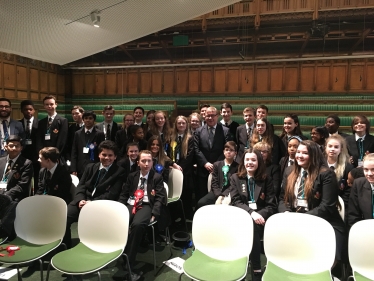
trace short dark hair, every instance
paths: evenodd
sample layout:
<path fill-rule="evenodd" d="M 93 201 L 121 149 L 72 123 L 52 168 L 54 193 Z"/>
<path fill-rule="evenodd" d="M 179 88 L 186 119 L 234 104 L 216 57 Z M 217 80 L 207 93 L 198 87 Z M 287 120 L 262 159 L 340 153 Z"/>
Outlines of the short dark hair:
<path fill-rule="evenodd" d="M 94 120 L 96 120 L 96 116 L 95 112 L 91 110 L 88 110 L 84 112 L 82 116 L 83 121 L 85 117 L 87 117 L 92 116 Z"/>
<path fill-rule="evenodd" d="M 257 113 L 257 109 L 262 109 L 266 110 L 267 113 L 268 111 L 268 107 L 264 105 L 259 105 L 256 110 L 256 114 Z"/>
<path fill-rule="evenodd" d="M 207 108 L 211 106 L 208 104 L 201 104 L 200 107 L 200 111 L 201 109 L 202 108 L 207 107 Z"/>
<path fill-rule="evenodd" d="M 130 146 L 136 146 L 138 149 L 139 151 L 139 147 L 138 143 L 132 142 L 131 142 L 127 144 L 126 147 L 126 153 L 127 153 Z"/>
<path fill-rule="evenodd" d="M 12 142 L 16 141 L 21 143 L 22 146 L 22 140 L 20 136 L 16 135 L 11 135 L 6 139 L 6 143 Z"/>
<path fill-rule="evenodd" d="M 113 106 L 109 105 L 108 105 L 104 107 L 103 112 L 109 110 L 113 110 L 114 112 L 114 110 Z"/>
<path fill-rule="evenodd" d="M 339 126 L 340 126 L 340 119 L 337 115 L 333 114 L 328 116 L 327 116 L 326 120 L 330 118 L 334 119 L 335 123 Z"/>
<path fill-rule="evenodd" d="M 21 110 L 26 106 L 31 105 L 34 109 L 34 105 L 33 101 L 29 100 L 23 100 L 22 102 L 21 100 L 20 106 Z"/>
<path fill-rule="evenodd" d="M 229 141 L 225 143 L 224 148 L 235 149 L 233 150 L 237 151 L 237 144 L 233 141 Z"/>
<path fill-rule="evenodd" d="M 143 108 L 139 106 L 138 106 L 134 108 L 133 111 L 134 112 L 139 109 L 141 110 L 143 115 L 144 115 L 144 108 Z"/>
<path fill-rule="evenodd" d="M 128 128 L 130 131 L 131 135 L 137 134 L 136 133 L 139 129 L 143 129 L 141 126 L 137 125 L 132 125 Z"/>
<path fill-rule="evenodd" d="M 104 148 L 105 149 L 112 150 L 115 155 L 117 156 L 118 154 L 118 148 L 116 144 L 112 141 L 110 140 L 106 140 L 102 142 L 101 142 L 99 146 L 98 147 L 98 153 L 100 154 Z"/>
<path fill-rule="evenodd" d="M 4 101 L 8 102 L 10 106 L 12 106 L 11 101 L 9 99 L 5 98 L 0 98 L 0 101 Z"/>
<path fill-rule="evenodd" d="M 50 159 L 53 163 L 57 163 L 60 157 L 60 153 L 58 149 L 59 148 L 53 147 L 43 147 L 39 152 L 39 153 L 42 157 L 46 159 Z"/>
<path fill-rule="evenodd" d="M 51 95 L 48 95 L 43 98 L 43 103 L 44 105 L 44 101 L 49 99 L 53 99 L 56 103 L 57 102 L 57 98 L 55 96 Z"/>
<path fill-rule="evenodd" d="M 79 110 L 80 113 L 84 113 L 84 109 L 80 106 L 78 105 L 77 105 L 73 106 L 74 107 L 70 110 L 72 111 L 75 110 Z"/>
<path fill-rule="evenodd" d="M 311 132 L 314 128 L 319 135 L 320 133 L 320 136 L 326 140 L 329 136 L 329 133 L 326 127 L 324 126 L 314 126 L 311 130 Z"/>
<path fill-rule="evenodd" d="M 354 117 L 351 124 L 352 133 L 355 134 L 354 128 L 353 128 L 355 124 L 357 124 L 359 122 L 364 123 L 366 126 L 366 134 L 369 134 L 370 130 L 370 122 L 366 116 L 362 115 L 358 115 Z"/>
<path fill-rule="evenodd" d="M 222 110 L 222 109 L 226 108 L 230 108 L 231 112 L 232 111 L 232 107 L 230 103 L 225 102 L 225 104 L 224 102 L 221 106 L 221 112 Z"/>

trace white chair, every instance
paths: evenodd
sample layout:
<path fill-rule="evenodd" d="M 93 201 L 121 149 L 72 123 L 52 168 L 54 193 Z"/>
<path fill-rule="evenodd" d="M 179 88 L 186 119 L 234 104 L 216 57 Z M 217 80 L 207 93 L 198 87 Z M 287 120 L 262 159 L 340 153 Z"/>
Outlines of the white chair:
<path fill-rule="evenodd" d="M 209 205 L 199 208 L 196 212 L 193 220 L 192 229 L 192 233 L 195 250 L 192 256 L 186 260 L 183 266 L 184 272 L 188 277 L 197 280 L 240 280 L 246 277 L 248 267 L 249 255 L 252 249 L 253 239 L 253 222 L 249 213 L 240 208 L 231 206 L 219 205 Z"/>
<path fill-rule="evenodd" d="M 128 239 L 129 221 L 129 212 L 127 207 L 121 203 L 109 200 L 95 200 L 84 206 L 80 213 L 78 221 L 78 234 L 80 241 L 78 245 L 71 249 L 59 253 L 52 257 L 50 265 L 59 271 L 67 274 L 76 275 L 80 275 L 97 272 L 100 281 L 101 277 L 99 270 L 122 255 Z M 48 267 L 47 281 L 48 280 L 50 267 Z M 130 273 L 130 269 L 127 258 L 127 266 Z"/>
<path fill-rule="evenodd" d="M 359 281 L 365 281 L 374 280 L 374 268 L 373 264 L 374 254 L 374 219 L 368 220 L 363 220 L 356 223 L 352 226 L 349 234 L 348 249 L 350 263 L 352 267 L 353 272 L 354 280 Z"/>
<path fill-rule="evenodd" d="M 25 198 L 19 202 L 16 208 L 16 218 L 14 224 L 15 230 L 17 237 L 12 241 L 1 246 L 5 248 L 10 245 L 20 246 L 21 250 L 16 252 L 13 256 L 0 257 L 0 263 L 15 265 L 17 266 L 18 280 L 22 280 L 19 270 L 19 265 L 39 260 L 41 279 L 43 281 L 43 263 L 41 258 L 58 247 L 61 243 L 66 230 L 67 208 L 65 201 L 58 197 L 45 195 L 46 196 L 33 196 Z"/>
<path fill-rule="evenodd" d="M 207 187 L 208 191 L 208 194 L 211 190 L 212 174 L 211 172 L 208 177 Z"/>
<path fill-rule="evenodd" d="M 71 174 L 72 182 L 73 183 L 76 188 L 79 183 L 79 178 L 76 176 Z"/>
<path fill-rule="evenodd" d="M 341 208 L 338 208 L 339 213 L 343 221 L 345 221 L 345 207 L 343 199 L 339 196 L 338 197 L 338 198 Z"/>
<path fill-rule="evenodd" d="M 188 230 L 182 201 L 180 198 L 182 193 L 183 187 L 183 174 L 180 170 L 176 169 L 170 169 L 169 176 L 168 185 L 169 189 L 168 200 L 168 204 L 179 201 L 181 202 L 183 217 L 185 224 L 186 231 L 188 232 Z"/>
<path fill-rule="evenodd" d="M 330 270 L 334 262 L 336 245 L 335 238 L 335 233 L 331 225 L 325 220 L 316 216 L 298 213 L 280 213 L 272 216 L 266 222 L 264 233 L 264 244 L 265 254 L 267 258 L 267 266 L 262 280 L 267 281 L 280 280 L 284 281 L 299 280 L 318 281 L 322 280 L 331 281 L 331 274 Z"/>

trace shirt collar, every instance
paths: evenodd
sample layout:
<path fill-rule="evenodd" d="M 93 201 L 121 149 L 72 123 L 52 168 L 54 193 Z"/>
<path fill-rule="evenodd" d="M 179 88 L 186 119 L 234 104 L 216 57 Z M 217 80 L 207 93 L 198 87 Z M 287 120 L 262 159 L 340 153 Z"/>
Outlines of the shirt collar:
<path fill-rule="evenodd" d="M 84 129 L 86 134 L 88 132 L 91 133 L 92 133 L 93 129 L 93 127 L 90 129 L 85 129 L 87 128 Z"/>
<path fill-rule="evenodd" d="M 227 123 L 229 126 L 230 126 L 233 121 L 230 119 Z M 224 125 L 226 125 L 226 122 L 225 122 L 223 118 L 220 122 Z"/>
<path fill-rule="evenodd" d="M 5 119 L 1 119 L 2 122 L 4 120 L 7 121 L 9 126 L 10 122 L 10 118 L 11 120 L 10 115 L 9 117 Z"/>
<path fill-rule="evenodd" d="M 249 130 L 247 129 L 251 128 L 253 132 L 254 124 L 254 123 L 249 127 L 247 123 L 244 125 L 246 126 L 246 130 Z"/>
<path fill-rule="evenodd" d="M 7 157 L 7 162 L 10 160 L 12 160 L 13 164 L 14 166 L 14 164 L 18 159 L 21 154 L 21 153 L 14 158 L 13 159 L 9 159 L 9 154 Z"/>
<path fill-rule="evenodd" d="M 113 164 L 112 164 L 107 167 L 105 167 L 101 164 L 103 163 L 100 163 L 99 170 L 103 169 L 102 168 L 106 169 L 107 173 L 108 171 Z"/>
<path fill-rule="evenodd" d="M 360 137 L 355 133 L 355 139 L 357 142 L 359 138 L 360 139 L 361 138 L 363 142 L 365 140 L 366 134 L 364 136 Z"/>
<path fill-rule="evenodd" d="M 144 179 L 148 180 L 149 172 L 144 176 L 142 174 L 140 170 L 140 176 L 139 181 L 141 177 L 142 178 L 146 178 Z"/>
<path fill-rule="evenodd" d="M 180 138 L 183 139 L 184 135 L 185 134 L 178 134 L 178 137 L 182 137 Z"/>
<path fill-rule="evenodd" d="M 108 123 L 104 121 L 105 128 L 108 126 L 106 125 L 110 125 L 111 129 L 113 126 L 113 121 L 110 123 Z"/>
<path fill-rule="evenodd" d="M 58 163 L 57 163 L 49 170 L 51 174 L 51 177 L 53 175 L 57 167 Z"/>
<path fill-rule="evenodd" d="M 32 125 L 34 118 L 33 116 L 29 119 L 24 118 L 24 124 L 27 125 L 27 123 L 29 120 Z"/>
<path fill-rule="evenodd" d="M 54 120 L 57 114 L 57 112 L 56 112 L 51 116 L 48 115 L 48 119 L 51 118 L 53 119 L 51 120 Z"/>

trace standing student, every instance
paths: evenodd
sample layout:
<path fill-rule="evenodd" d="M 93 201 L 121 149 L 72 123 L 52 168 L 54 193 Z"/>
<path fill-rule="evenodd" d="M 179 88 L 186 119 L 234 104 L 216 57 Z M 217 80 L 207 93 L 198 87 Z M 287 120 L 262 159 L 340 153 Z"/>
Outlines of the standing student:
<path fill-rule="evenodd" d="M 119 127 L 117 123 L 113 121 L 113 119 L 115 115 L 115 111 L 113 107 L 114 106 L 108 105 L 106 106 L 105 106 L 102 112 L 102 113 L 104 117 L 104 121 L 98 124 L 96 124 L 97 129 L 103 132 L 105 136 L 105 140 L 108 140 L 115 141 L 115 137 L 117 132 L 119 129 Z"/>
<path fill-rule="evenodd" d="M 266 118 L 269 122 L 268 118 L 268 113 L 269 111 L 267 106 L 265 105 L 259 105 L 256 110 L 256 118 L 257 120 L 262 118 Z M 274 128 L 273 123 L 272 125 L 269 121 L 270 126 L 273 132 L 274 132 Z"/>
<path fill-rule="evenodd" d="M 145 125 L 142 120 L 143 120 L 144 114 L 144 108 L 137 106 L 139 107 L 135 107 L 133 111 L 134 119 L 135 119 L 134 124 L 135 125 L 141 126 L 143 128 L 144 124 Z"/>
<path fill-rule="evenodd" d="M 153 168 L 157 173 L 161 174 L 164 182 L 168 184 L 169 178 L 169 170 L 173 165 L 174 164 L 172 160 L 165 154 L 161 139 L 158 135 L 153 135 L 148 141 L 147 146 L 147 150 L 151 152 L 152 157 L 153 161 Z"/>
<path fill-rule="evenodd" d="M 200 127 L 202 126 L 202 117 L 197 113 L 192 113 L 189 117 L 189 124 L 191 135 L 194 135 L 195 131 Z"/>
<path fill-rule="evenodd" d="M 58 149 L 54 147 L 45 147 L 39 151 L 39 161 L 41 165 L 40 173 L 38 183 L 36 190 L 36 195 L 49 195 L 58 197 L 64 200 L 68 205 L 71 200 L 71 195 L 70 191 L 72 183 L 72 179 L 68 171 L 64 167 L 59 164 L 59 159 L 60 157 Z"/>
<path fill-rule="evenodd" d="M 118 154 L 122 157 L 124 154 L 125 156 L 125 148 L 126 148 L 128 143 L 135 143 L 138 145 L 139 149 L 139 151 L 144 150 L 147 148 L 147 142 L 144 138 L 145 134 L 144 135 L 144 130 L 141 126 L 137 125 L 133 125 L 129 128 L 131 136 L 131 137 L 128 138 L 127 141 L 120 151 L 120 154 Z"/>
<path fill-rule="evenodd" d="M 95 127 L 96 114 L 92 111 L 84 111 L 83 116 L 84 128 L 76 132 L 75 133 L 72 147 L 71 160 L 71 173 L 81 179 L 85 168 L 89 163 L 95 163 L 99 162 L 98 151 L 98 145 L 105 140 L 105 136 L 103 132 L 99 130 Z"/>
<path fill-rule="evenodd" d="M 326 140 L 329 136 L 328 130 L 323 126 L 314 126 L 311 130 L 311 140 L 314 142 L 318 144 L 321 149 L 322 152 L 324 152 L 325 148 L 325 144 Z"/>
<path fill-rule="evenodd" d="M 202 125 L 205 125 L 205 120 L 206 110 L 211 106 L 208 104 L 204 104 L 200 105 L 200 115 L 202 118 Z"/>
<path fill-rule="evenodd" d="M 253 275 L 255 281 L 260 281 L 262 276 L 260 255 L 261 253 L 261 238 L 263 234 L 266 221 L 270 216 L 276 212 L 275 195 L 272 180 L 266 173 L 266 168 L 260 152 L 251 148 L 246 150 L 239 164 L 238 172 L 231 177 L 230 185 L 231 205 L 241 208 L 248 212 L 252 217 L 254 226 L 253 245 L 252 251 L 250 257 L 252 263 Z"/>
<path fill-rule="evenodd" d="M 294 165 L 294 164 L 296 160 L 295 158 L 297 149 L 299 145 L 302 140 L 299 136 L 293 136 L 289 138 L 287 148 L 287 152 L 288 154 L 286 156 L 282 157 L 279 163 L 281 171 L 281 176 L 283 179 L 283 175 L 286 168 L 290 166 Z"/>
<path fill-rule="evenodd" d="M 289 114 L 285 116 L 284 121 L 283 130 L 280 136 L 281 139 L 286 147 L 287 147 L 287 143 L 288 139 L 292 136 L 297 136 L 301 138 L 302 140 L 306 140 L 307 138 L 302 134 L 301 130 L 298 116 L 295 114 Z"/>
<path fill-rule="evenodd" d="M 370 122 L 366 116 L 359 115 L 354 117 L 352 121 L 351 127 L 353 135 L 347 136 L 346 139 L 348 150 L 348 152 L 351 157 L 350 162 L 356 167 L 363 165 L 363 159 L 366 154 L 374 152 L 374 136 L 370 134 Z"/>
<path fill-rule="evenodd" d="M 66 161 L 70 161 L 71 163 L 71 155 L 75 132 L 81 129 L 84 125 L 84 123 L 82 117 L 84 110 L 81 106 L 74 106 L 71 110 L 72 117 L 74 121 L 74 123 L 69 126 L 68 131 L 68 141 L 65 150 L 65 157 Z"/>
<path fill-rule="evenodd" d="M 44 107 L 47 112 L 48 116 L 40 120 L 38 124 L 37 148 L 37 152 L 38 151 L 45 147 L 55 147 L 59 150 L 60 154 L 60 163 L 64 165 L 65 161 L 63 156 L 65 153 L 65 147 L 67 142 L 68 132 L 68 122 L 66 118 L 64 118 L 57 114 L 56 110 L 58 105 L 55 96 L 49 95 L 43 98 L 43 103 Z"/>
<path fill-rule="evenodd" d="M 166 114 L 162 111 L 156 111 L 154 115 L 154 118 L 153 123 L 150 129 L 147 133 L 146 138 L 146 140 L 149 140 L 152 135 L 160 136 L 165 151 L 168 151 L 169 149 L 170 144 L 171 140 L 171 132 L 168 118 Z"/>
<path fill-rule="evenodd" d="M 223 103 L 221 106 L 221 111 L 220 113 L 223 118 L 220 122 L 221 122 L 221 124 L 229 129 L 233 140 L 236 142 L 235 138 L 236 136 L 236 131 L 240 124 L 230 119 L 233 113 L 231 104 L 227 103 Z"/>
<path fill-rule="evenodd" d="M 154 115 L 156 111 L 154 110 L 149 110 L 146 115 L 146 123 L 143 128 L 145 132 L 148 132 L 150 129 L 153 123 L 154 117 Z"/>
<path fill-rule="evenodd" d="M 125 114 L 123 118 L 123 120 L 122 129 L 118 130 L 115 137 L 115 142 L 120 152 L 121 150 L 122 152 L 123 148 L 128 141 L 128 139 L 132 137 L 130 130 L 130 128 L 133 124 L 134 126 L 134 119 L 133 115 L 129 114 Z"/>
<path fill-rule="evenodd" d="M 252 134 L 255 127 L 255 112 L 256 112 L 254 108 L 253 108 L 248 107 L 243 110 L 243 119 L 244 117 L 245 124 L 238 127 L 237 130 L 236 135 L 236 139 L 238 147 L 237 162 L 239 162 L 244 153 L 244 149 L 245 150 L 250 147 Z"/>
<path fill-rule="evenodd" d="M 334 229 L 336 240 L 336 253 L 335 257 L 336 261 L 342 260 L 342 254 L 345 237 L 345 224 L 340 216 L 336 205 L 338 201 L 338 192 L 336 176 L 333 170 L 329 169 L 318 145 L 311 141 L 306 140 L 301 142 L 297 150 L 296 157 L 296 161 L 294 165 L 286 170 L 283 179 L 278 208 L 279 212 L 295 212 L 304 213 L 317 216 L 329 222 Z"/>
<path fill-rule="evenodd" d="M 339 130 L 340 122 L 340 118 L 336 115 L 329 115 L 326 119 L 325 123 L 325 127 L 326 127 L 330 135 L 338 134 L 345 138 L 346 136 L 347 138 L 348 134 L 340 132 Z"/>

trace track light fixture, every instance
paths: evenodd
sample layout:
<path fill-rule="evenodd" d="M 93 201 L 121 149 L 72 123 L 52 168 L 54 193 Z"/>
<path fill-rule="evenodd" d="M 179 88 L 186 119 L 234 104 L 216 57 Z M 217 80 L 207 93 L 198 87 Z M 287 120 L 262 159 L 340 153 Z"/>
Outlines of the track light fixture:
<path fill-rule="evenodd" d="M 91 20 L 93 24 L 93 26 L 98 28 L 99 26 L 100 28 L 100 12 L 97 10 L 94 11 L 90 13 Z"/>

